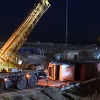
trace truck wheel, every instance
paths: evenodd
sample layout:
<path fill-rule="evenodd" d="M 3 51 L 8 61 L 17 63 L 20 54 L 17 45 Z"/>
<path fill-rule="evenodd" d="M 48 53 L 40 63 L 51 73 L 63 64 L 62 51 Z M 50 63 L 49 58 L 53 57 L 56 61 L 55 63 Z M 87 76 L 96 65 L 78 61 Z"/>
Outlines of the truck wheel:
<path fill-rule="evenodd" d="M 16 85 L 18 89 L 24 89 L 26 86 L 27 82 L 25 77 L 19 77 L 17 81 Z"/>
<path fill-rule="evenodd" d="M 4 87 L 4 83 L 3 80 L 0 80 L 0 91 L 1 93 Z"/>
<path fill-rule="evenodd" d="M 28 85 L 30 86 L 34 86 L 37 82 L 37 76 L 34 74 L 30 75 L 30 77 L 28 79 Z"/>

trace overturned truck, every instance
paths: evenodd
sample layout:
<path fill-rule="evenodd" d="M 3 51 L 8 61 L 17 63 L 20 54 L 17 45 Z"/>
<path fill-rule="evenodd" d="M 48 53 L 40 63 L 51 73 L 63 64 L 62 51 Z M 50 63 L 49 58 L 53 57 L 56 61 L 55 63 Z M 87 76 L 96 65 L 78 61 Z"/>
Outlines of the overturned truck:
<path fill-rule="evenodd" d="M 75 54 L 75 59 L 68 60 L 64 61 L 50 62 L 48 67 L 49 77 L 49 78 L 53 80 L 66 81 L 85 81 L 90 79 L 97 78 L 100 76 L 100 61 L 99 57 L 100 59 L 99 55 L 100 57 L 99 51 L 93 50 L 89 50 L 87 51 L 80 51 L 77 56 L 77 58 Z"/>

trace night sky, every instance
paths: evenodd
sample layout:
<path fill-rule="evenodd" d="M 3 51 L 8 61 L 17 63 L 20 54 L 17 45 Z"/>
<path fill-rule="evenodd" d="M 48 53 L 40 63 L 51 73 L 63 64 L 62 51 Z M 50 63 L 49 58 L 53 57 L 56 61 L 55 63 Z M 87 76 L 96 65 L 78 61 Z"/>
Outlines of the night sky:
<path fill-rule="evenodd" d="M 65 42 L 66 36 L 66 30 L 67 32 L 68 33 L 67 37 L 68 41 L 74 42 L 79 41 L 77 42 L 90 41 L 97 41 L 100 36 L 100 0 L 68 0 L 68 16 L 66 16 L 66 12 L 67 12 L 66 8 L 67 8 L 66 0 L 49 0 L 51 6 L 44 14 L 34 28 L 31 33 L 28 37 L 28 41 L 35 40 L 47 42 Z M 0 0 L 0 40 L 2 41 L 6 41 L 11 35 L 18 27 L 21 23 L 26 17 L 29 11 L 33 8 L 34 4 L 38 2 L 38 0 Z M 67 31 L 66 29 L 66 17 L 68 17 L 68 29 Z"/>
<path fill-rule="evenodd" d="M 63 1 L 59 0 L 49 0 L 51 6 L 43 15 L 40 19 L 39 21 L 34 28 L 31 33 L 28 37 L 28 41 L 34 40 L 43 41 L 56 42 L 65 41 L 66 25 L 66 7 L 66 0 Z M 18 27 L 21 23 L 26 17 L 30 10 L 33 8 L 34 4 L 38 2 L 40 0 L 0 0 L 0 34 L 2 34 L 2 37 L 0 37 L 0 40 L 5 40 L 5 42 Z"/>
<path fill-rule="evenodd" d="M 68 21 L 68 33 L 69 37 L 68 38 L 71 42 L 71 40 L 76 41 L 81 41 L 79 42 L 86 41 L 98 41 L 98 39 L 100 36 L 100 0 L 69 0 L 69 7 L 68 14 L 69 12 Z"/>

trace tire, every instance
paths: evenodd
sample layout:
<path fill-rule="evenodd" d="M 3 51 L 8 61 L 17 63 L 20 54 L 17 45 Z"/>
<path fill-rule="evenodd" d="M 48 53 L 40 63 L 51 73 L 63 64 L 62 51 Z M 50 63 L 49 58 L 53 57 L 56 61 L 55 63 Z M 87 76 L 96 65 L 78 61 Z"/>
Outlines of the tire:
<path fill-rule="evenodd" d="M 24 89 L 26 87 L 27 83 L 26 78 L 24 77 L 19 77 L 17 80 L 16 87 L 19 89 Z"/>
<path fill-rule="evenodd" d="M 4 81 L 2 80 L 0 80 L 0 92 L 2 92 L 4 87 Z"/>
<path fill-rule="evenodd" d="M 28 85 L 30 86 L 34 86 L 37 82 L 37 76 L 34 74 L 30 75 L 30 77 L 28 79 Z"/>

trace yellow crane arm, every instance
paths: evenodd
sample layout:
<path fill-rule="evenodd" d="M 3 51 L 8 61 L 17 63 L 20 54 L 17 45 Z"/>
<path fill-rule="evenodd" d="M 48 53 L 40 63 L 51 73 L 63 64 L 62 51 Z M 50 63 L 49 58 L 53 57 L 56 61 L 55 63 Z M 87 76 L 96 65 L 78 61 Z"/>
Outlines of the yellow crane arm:
<path fill-rule="evenodd" d="M 36 4 L 32 10 L 31 11 L 31 12 L 22 23 L 18 28 L 12 35 L 4 45 L 1 49 L 0 55 L 1 59 L 3 59 L 5 61 L 12 61 L 14 56 L 15 56 L 17 52 L 21 47 L 27 39 L 27 37 L 30 33 L 36 24 L 43 14 L 50 6 L 49 2 L 47 1 L 49 0 L 40 0 L 38 4 Z"/>

